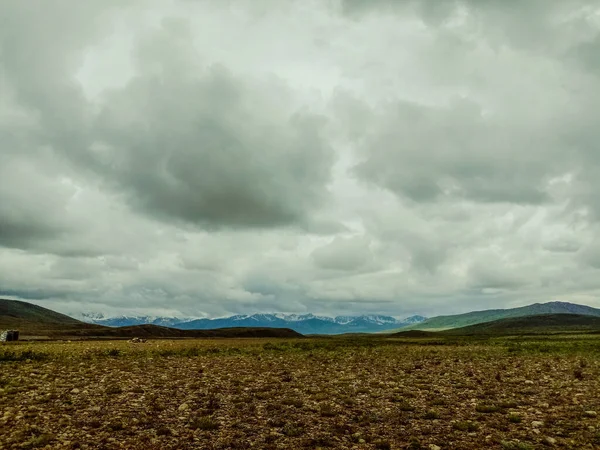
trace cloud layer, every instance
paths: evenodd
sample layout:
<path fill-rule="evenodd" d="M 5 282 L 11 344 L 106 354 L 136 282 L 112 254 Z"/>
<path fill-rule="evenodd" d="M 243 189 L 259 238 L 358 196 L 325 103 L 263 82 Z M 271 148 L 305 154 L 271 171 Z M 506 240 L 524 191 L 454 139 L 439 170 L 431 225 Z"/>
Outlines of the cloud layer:
<path fill-rule="evenodd" d="M 207 316 L 264 311 L 331 313 L 436 314 L 560 299 L 599 306 L 600 276 L 600 129 L 596 124 L 600 111 L 600 8 L 591 1 L 533 1 L 518 10 L 507 1 L 271 1 L 191 2 L 147 2 L 0 2 L 0 295 L 29 299 L 65 311 L 140 312 Z"/>

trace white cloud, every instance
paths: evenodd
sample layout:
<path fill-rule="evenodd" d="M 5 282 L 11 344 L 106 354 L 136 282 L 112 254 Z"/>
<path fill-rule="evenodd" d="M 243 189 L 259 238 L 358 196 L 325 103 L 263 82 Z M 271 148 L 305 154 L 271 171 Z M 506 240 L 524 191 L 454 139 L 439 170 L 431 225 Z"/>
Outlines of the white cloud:
<path fill-rule="evenodd" d="M 214 2 L 63 2 L 4 2 L 0 9 L 0 294 L 26 298 L 71 311 L 167 311 L 201 315 L 270 311 L 333 313 L 382 312 L 400 316 L 415 312 L 432 314 L 560 299 L 600 306 L 598 237 L 600 232 L 599 140 L 600 67 L 594 57 L 600 34 L 600 12 L 594 1 L 532 1 L 517 10 L 506 1 L 419 2 L 382 0 Z"/>

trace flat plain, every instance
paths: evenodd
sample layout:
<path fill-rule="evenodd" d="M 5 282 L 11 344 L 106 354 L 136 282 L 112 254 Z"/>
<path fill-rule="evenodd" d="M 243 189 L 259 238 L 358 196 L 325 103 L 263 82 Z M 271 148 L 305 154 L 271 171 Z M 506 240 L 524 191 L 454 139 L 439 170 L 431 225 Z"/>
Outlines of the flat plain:
<path fill-rule="evenodd" d="M 219 339 L 153 340 L 137 344 L 124 341 L 23 342 L 0 345 L 0 448 L 5 449 L 278 449 L 532 449 L 543 448 L 600 449 L 600 335 L 560 335 L 554 336 L 483 338 L 431 338 L 347 337 L 291 339 Z"/>

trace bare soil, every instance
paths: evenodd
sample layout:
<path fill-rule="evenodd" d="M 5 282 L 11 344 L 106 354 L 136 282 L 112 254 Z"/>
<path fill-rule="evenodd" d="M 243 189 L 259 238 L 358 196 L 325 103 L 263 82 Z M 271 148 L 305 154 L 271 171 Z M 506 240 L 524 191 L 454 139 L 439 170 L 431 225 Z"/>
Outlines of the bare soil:
<path fill-rule="evenodd" d="M 44 448 L 49 449 L 319 449 L 532 449 L 543 448 L 600 449 L 600 337 L 587 337 L 526 343 L 520 341 L 409 341 L 385 339 L 339 339 L 268 340 L 246 339 L 130 342 L 42 342 L 0 345 L 0 449 Z"/>

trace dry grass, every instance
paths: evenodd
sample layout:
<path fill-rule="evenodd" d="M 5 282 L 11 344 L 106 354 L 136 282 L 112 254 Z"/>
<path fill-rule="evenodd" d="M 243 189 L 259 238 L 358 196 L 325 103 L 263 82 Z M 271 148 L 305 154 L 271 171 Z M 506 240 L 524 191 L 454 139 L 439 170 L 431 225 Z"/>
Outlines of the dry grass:
<path fill-rule="evenodd" d="M 20 343 L 0 346 L 0 449 L 44 448 L 49 449 L 247 449 L 333 448 L 342 449 L 429 449 L 436 445 L 443 449 L 473 449 L 600 448 L 600 418 L 588 412 L 600 410 L 600 369 L 599 340 L 573 337 L 543 341 L 425 341 L 419 342 L 381 339 L 225 340 L 155 341 L 136 345 L 121 341 Z"/>

